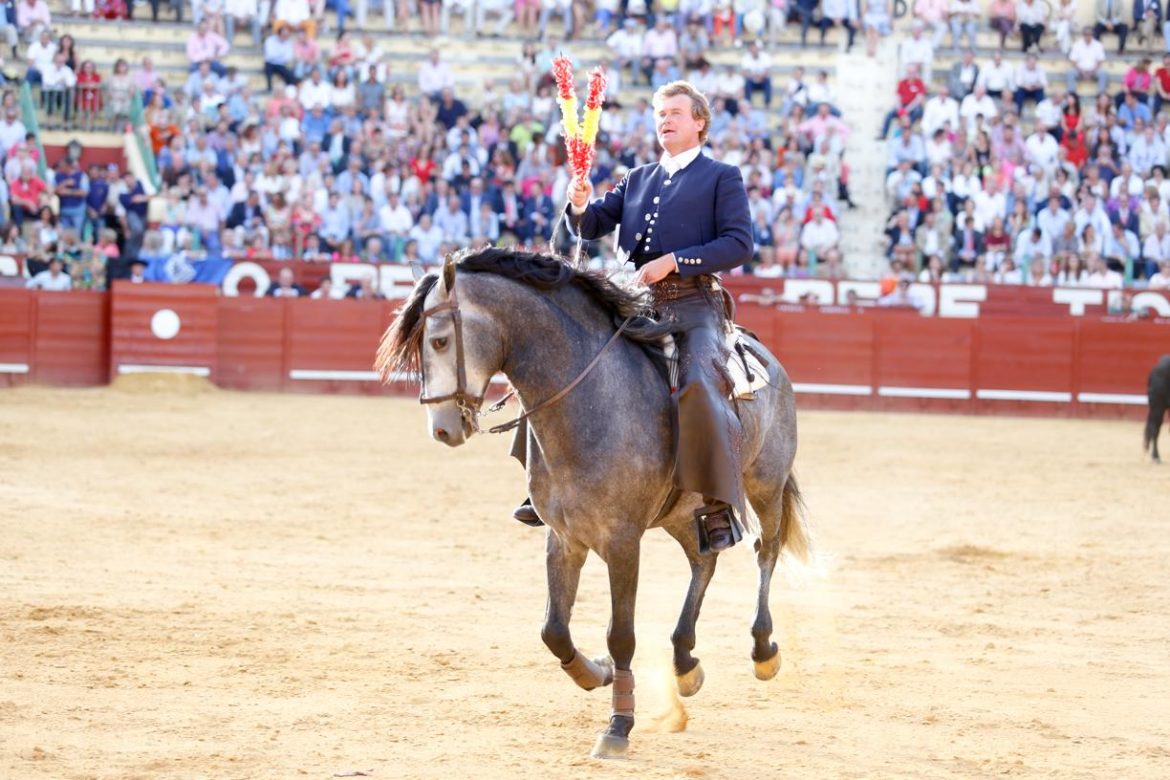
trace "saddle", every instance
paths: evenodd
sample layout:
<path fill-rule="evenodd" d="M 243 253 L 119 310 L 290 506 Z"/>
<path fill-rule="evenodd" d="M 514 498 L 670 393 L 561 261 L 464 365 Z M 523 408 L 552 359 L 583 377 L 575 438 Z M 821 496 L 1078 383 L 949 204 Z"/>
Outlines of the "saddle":
<path fill-rule="evenodd" d="M 765 360 L 756 352 L 752 343 L 749 339 L 752 334 L 738 325 L 724 337 L 728 355 L 726 366 L 727 373 L 732 382 L 732 389 L 728 396 L 729 400 L 754 400 L 758 391 L 769 384 L 769 372 Z M 677 350 L 673 336 L 668 336 L 664 339 L 663 354 L 667 362 L 670 387 L 677 387 L 679 383 L 679 364 L 676 358 Z"/>

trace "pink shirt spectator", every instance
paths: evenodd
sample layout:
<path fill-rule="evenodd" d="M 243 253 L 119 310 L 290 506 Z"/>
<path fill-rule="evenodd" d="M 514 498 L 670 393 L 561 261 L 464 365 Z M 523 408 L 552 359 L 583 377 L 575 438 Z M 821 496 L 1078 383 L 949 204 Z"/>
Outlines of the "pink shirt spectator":
<path fill-rule="evenodd" d="M 209 32 L 202 34 L 197 32 L 192 34 L 187 43 L 187 51 L 188 57 L 192 63 L 216 60 L 228 53 L 230 47 L 225 39 L 217 33 Z"/>
<path fill-rule="evenodd" d="M 1136 68 L 1130 68 L 1124 77 L 1123 82 L 1124 86 L 1127 91 L 1133 91 L 1145 93 L 1149 92 L 1151 87 L 1152 77 L 1148 70 L 1144 72 Z"/>
<path fill-rule="evenodd" d="M 51 21 L 49 8 L 45 0 L 31 0 L 31 2 L 19 2 L 16 7 L 16 21 L 18 29 L 25 30 L 37 24 L 49 26 Z"/>
<path fill-rule="evenodd" d="M 664 24 L 656 27 L 646 32 L 643 41 L 643 54 L 651 59 L 672 58 L 677 57 L 678 49 L 677 36 L 672 28 Z"/>

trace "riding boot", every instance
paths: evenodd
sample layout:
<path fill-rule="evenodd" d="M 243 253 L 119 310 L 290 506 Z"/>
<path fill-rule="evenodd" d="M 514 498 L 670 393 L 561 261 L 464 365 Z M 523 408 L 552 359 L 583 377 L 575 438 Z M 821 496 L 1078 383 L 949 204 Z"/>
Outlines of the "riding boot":
<path fill-rule="evenodd" d="M 694 514 L 700 554 L 717 553 L 729 548 L 742 539 L 742 531 L 731 507 L 723 502 L 706 502 L 704 506 L 696 510 Z"/>
<path fill-rule="evenodd" d="M 526 498 L 521 505 L 514 510 L 513 515 L 514 519 L 531 527 L 539 527 L 545 525 L 534 508 L 530 498 Z"/>

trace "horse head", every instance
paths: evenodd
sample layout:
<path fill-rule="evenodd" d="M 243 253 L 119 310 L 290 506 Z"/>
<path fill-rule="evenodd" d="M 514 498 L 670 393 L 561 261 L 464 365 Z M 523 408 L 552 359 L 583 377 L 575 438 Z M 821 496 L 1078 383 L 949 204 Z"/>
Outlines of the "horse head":
<path fill-rule="evenodd" d="M 433 439 L 457 447 L 478 431 L 477 418 L 491 378 L 502 366 L 502 341 L 489 313 L 477 304 L 469 284 L 456 274 L 456 261 L 449 256 L 439 272 L 426 274 L 420 279 L 383 338 L 378 352 L 377 367 L 386 381 L 415 376 L 421 377 L 420 401 L 427 407 L 428 426 Z"/>

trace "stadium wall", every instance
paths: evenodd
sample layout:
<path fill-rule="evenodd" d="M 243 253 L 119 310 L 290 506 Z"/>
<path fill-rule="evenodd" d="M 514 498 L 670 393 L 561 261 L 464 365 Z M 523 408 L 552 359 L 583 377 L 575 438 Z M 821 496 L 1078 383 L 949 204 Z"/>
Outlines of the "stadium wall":
<path fill-rule="evenodd" d="M 836 307 L 801 311 L 749 303 L 739 307 L 738 321 L 758 334 L 783 360 L 804 407 L 1142 418 L 1147 374 L 1159 356 L 1170 351 L 1170 330 L 1164 323 L 1089 316 L 987 316 L 971 318 L 924 317 L 910 311 Z M 101 385 L 121 374 L 158 371 L 195 374 L 228 389 L 379 394 L 415 392 L 403 383 L 382 387 L 371 366 L 376 345 L 398 302 L 369 302 L 233 297 L 207 286 L 118 283 L 112 292 L 50 293 L 19 289 L 0 289 L 0 384 Z"/>

